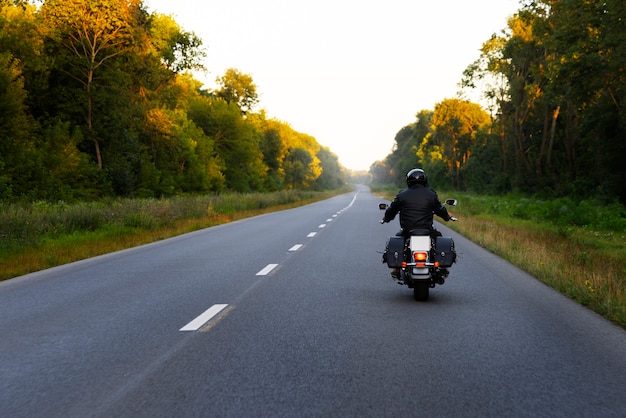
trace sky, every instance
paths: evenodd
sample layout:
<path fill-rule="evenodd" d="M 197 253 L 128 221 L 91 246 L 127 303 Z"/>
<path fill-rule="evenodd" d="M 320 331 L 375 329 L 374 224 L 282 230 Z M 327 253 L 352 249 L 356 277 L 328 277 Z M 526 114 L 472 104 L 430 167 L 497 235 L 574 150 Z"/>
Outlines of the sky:
<path fill-rule="evenodd" d="M 464 69 L 478 58 L 483 42 L 506 27 L 506 19 L 520 8 L 518 0 L 180 0 L 143 0 L 149 11 L 172 16 L 185 32 L 193 32 L 202 39 L 206 55 L 204 65 L 208 71 L 194 75 L 209 88 L 215 88 L 215 80 L 231 67 L 251 76 L 259 94 L 257 111 L 264 109 L 268 117 L 288 123 L 294 130 L 310 135 L 337 155 L 342 166 L 354 170 L 368 170 L 375 161 L 382 160 L 391 152 L 396 132 L 415 121 L 415 115 L 422 110 L 433 110 L 437 103 L 456 96 Z"/>

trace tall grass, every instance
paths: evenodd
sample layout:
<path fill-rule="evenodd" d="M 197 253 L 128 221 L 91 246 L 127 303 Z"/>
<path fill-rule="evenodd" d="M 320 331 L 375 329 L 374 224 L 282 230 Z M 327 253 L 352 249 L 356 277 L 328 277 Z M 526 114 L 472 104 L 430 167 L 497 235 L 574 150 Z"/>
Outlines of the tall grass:
<path fill-rule="evenodd" d="M 618 203 L 606 204 L 589 200 L 578 201 L 568 198 L 543 200 L 514 195 L 495 197 L 471 195 L 452 192 L 460 205 L 450 210 L 460 221 L 446 224 L 483 247 L 504 258 L 533 275 L 548 285 L 620 325 L 626 328 L 626 209 Z M 388 198 L 394 197 L 391 190 L 381 190 L 382 194 Z"/>
<path fill-rule="evenodd" d="M 0 280 L 6 279 L 53 266 L 169 237 L 186 232 L 273 210 L 297 206 L 326 198 L 339 192 L 320 192 L 289 190 L 272 193 L 258 193 L 176 197 L 168 199 L 114 199 L 106 201 L 77 203 L 77 204 L 38 202 L 31 204 L 0 204 Z"/>

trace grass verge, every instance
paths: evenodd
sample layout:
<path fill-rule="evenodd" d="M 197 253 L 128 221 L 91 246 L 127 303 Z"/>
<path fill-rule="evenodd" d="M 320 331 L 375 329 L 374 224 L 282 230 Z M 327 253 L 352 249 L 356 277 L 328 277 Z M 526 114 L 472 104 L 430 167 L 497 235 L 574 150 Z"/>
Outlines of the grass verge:
<path fill-rule="evenodd" d="M 451 210 L 460 222 L 445 224 L 469 239 L 521 268 L 563 294 L 619 325 L 626 328 L 626 214 L 623 206 L 616 204 L 607 205 L 587 201 L 579 202 L 566 199 L 540 200 L 517 196 L 492 197 L 455 193 L 449 193 L 459 200 L 459 206 Z M 390 200 L 397 190 L 384 189 L 377 193 Z"/>
<path fill-rule="evenodd" d="M 324 199 L 349 190 L 329 192 L 316 192 L 291 190 L 271 193 L 235 194 L 212 196 L 177 197 L 169 199 L 118 199 L 107 201 L 72 204 L 40 202 L 32 204 L 0 204 L 0 281 L 67 263 L 164 239 L 196 230 L 264 213 L 296 207 Z"/>

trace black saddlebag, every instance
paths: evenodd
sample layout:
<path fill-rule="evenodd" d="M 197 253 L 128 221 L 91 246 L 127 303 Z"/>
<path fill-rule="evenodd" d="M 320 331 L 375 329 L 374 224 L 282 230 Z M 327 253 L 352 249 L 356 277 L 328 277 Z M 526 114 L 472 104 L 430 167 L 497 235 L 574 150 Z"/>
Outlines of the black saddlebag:
<path fill-rule="evenodd" d="M 449 267 L 455 262 L 456 258 L 456 253 L 453 239 L 448 237 L 436 237 L 435 244 L 434 255 L 434 262 L 439 262 L 441 267 Z"/>
<path fill-rule="evenodd" d="M 399 268 L 404 260 L 404 237 L 392 237 L 388 240 L 385 251 L 383 255 L 383 262 L 387 263 L 388 267 L 393 268 Z"/>

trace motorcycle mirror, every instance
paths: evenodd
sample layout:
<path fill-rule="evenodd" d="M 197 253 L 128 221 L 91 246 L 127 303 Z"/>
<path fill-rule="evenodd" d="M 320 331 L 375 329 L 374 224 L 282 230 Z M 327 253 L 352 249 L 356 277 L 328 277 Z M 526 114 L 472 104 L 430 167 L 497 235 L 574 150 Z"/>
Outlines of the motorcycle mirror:
<path fill-rule="evenodd" d="M 379 209 L 382 210 L 386 210 L 388 207 L 389 206 L 385 203 L 380 203 L 379 205 Z"/>
<path fill-rule="evenodd" d="M 446 205 L 451 206 L 456 206 L 457 204 L 457 200 L 455 199 L 447 199 L 445 202 Z"/>

